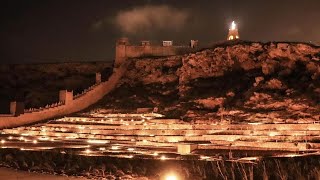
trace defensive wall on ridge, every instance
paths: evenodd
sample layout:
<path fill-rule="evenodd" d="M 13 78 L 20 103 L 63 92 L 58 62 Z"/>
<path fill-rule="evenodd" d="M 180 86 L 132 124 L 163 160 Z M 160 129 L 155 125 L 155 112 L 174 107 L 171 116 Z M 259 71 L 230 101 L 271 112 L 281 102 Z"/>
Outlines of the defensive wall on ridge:
<path fill-rule="evenodd" d="M 148 56 L 168 56 L 191 52 L 195 51 L 198 43 L 198 41 L 192 39 L 189 46 L 173 46 L 171 41 L 163 41 L 162 46 L 158 45 L 157 46 L 151 45 L 149 41 L 142 41 L 140 46 L 130 45 L 127 38 L 120 38 L 116 45 L 116 53 L 114 67 L 114 71 L 107 81 L 101 83 L 101 74 L 96 72 L 96 83 L 81 93 L 74 96 L 73 91 L 61 90 L 59 93 L 59 102 L 48 105 L 44 107 L 25 109 L 23 102 L 10 102 L 10 114 L 0 114 L 0 129 L 14 127 L 29 124 L 48 119 L 68 115 L 82 110 L 95 103 L 115 88 L 119 80 L 125 72 L 130 61 L 127 59 Z"/>
<path fill-rule="evenodd" d="M 4 114 L 0 115 L 0 129 L 14 127 L 28 124 L 52 118 L 59 117 L 80 111 L 86 108 L 95 103 L 115 88 L 119 80 L 122 76 L 126 70 L 128 65 L 131 62 L 127 61 L 116 68 L 115 68 L 113 73 L 106 82 L 101 82 L 101 74 L 99 73 L 96 74 L 96 84 L 83 91 L 82 93 L 74 96 L 73 91 L 61 90 L 59 93 L 59 102 L 39 108 L 24 109 L 23 103 L 17 102 L 11 102 L 10 106 L 10 110 L 11 114 Z"/>
<path fill-rule="evenodd" d="M 129 42 L 128 38 L 121 38 L 116 42 L 115 62 L 114 66 L 117 67 L 122 64 L 125 60 L 132 58 L 143 57 L 148 57 L 152 56 L 156 57 L 163 56 L 170 56 L 175 55 L 192 52 L 195 51 L 198 46 L 198 41 L 196 40 L 191 40 L 189 45 L 177 46 L 173 46 L 173 45 L 172 41 L 164 41 L 163 40 L 162 45 L 151 45 L 150 41 L 141 41 L 141 45 L 131 45 Z"/>

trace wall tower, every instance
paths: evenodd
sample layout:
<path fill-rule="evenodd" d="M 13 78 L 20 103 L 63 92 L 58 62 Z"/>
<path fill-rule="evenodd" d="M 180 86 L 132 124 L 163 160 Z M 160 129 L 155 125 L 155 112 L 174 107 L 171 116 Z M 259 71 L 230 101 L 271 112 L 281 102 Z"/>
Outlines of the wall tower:
<path fill-rule="evenodd" d="M 24 114 L 24 109 L 25 107 L 23 102 L 19 102 L 13 101 L 14 102 L 10 102 L 10 113 L 15 116 L 20 116 L 18 115 Z"/>
<path fill-rule="evenodd" d="M 126 46 L 130 45 L 129 44 L 129 42 L 128 38 L 122 37 L 124 38 L 120 38 L 117 42 L 116 45 L 116 51 L 114 65 L 115 68 L 119 67 L 126 59 L 127 58 L 126 55 Z"/>
<path fill-rule="evenodd" d="M 70 105 L 72 103 L 73 99 L 73 91 L 64 90 L 60 90 L 59 93 L 59 100 L 60 102 L 64 102 L 66 106 L 67 105 Z"/>

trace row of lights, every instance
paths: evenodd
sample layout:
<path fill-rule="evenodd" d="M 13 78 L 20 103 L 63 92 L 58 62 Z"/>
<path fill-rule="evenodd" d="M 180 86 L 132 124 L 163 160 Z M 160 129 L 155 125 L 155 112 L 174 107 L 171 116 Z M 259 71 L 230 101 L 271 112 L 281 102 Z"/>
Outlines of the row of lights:
<path fill-rule="evenodd" d="M 50 138 L 46 136 L 41 136 L 43 137 L 39 137 L 38 140 L 43 141 L 50 141 L 48 140 L 53 141 L 55 140 L 54 138 Z M 21 135 L 18 139 L 17 137 L 18 140 L 27 142 L 32 140 L 29 140 L 22 136 Z M 13 136 L 8 136 L 7 139 L 12 140 L 14 139 Z M 34 144 L 35 143 L 39 142 L 37 140 L 33 140 Z M 4 143 L 5 142 L 4 138 L 3 140 L 0 141 Z"/>
<path fill-rule="evenodd" d="M 26 142 L 28 141 L 28 140 L 22 137 L 20 137 L 19 140 L 21 140 L 22 142 L 22 140 Z M 39 142 L 37 140 L 33 140 L 32 142 L 33 144 L 37 144 Z M 3 139 L 1 141 L 0 140 L 1 144 L 7 143 L 5 142 L 7 141 Z"/>

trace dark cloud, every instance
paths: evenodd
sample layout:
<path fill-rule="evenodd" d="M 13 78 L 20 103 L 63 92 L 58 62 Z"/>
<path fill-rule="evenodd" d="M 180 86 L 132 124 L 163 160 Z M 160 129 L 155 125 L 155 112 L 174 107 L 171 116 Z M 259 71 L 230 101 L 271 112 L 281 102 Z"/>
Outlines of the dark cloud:
<path fill-rule="evenodd" d="M 309 0 L 305 1 L 297 0 L 270 0 L 266 1 L 250 0 L 243 1 L 227 0 L 143 0 L 121 0 L 115 1 L 97 0 L 93 1 L 83 0 L 58 0 L 50 1 L 28 0 L 27 2 L 19 0 L 2 0 L 0 8 L 0 63 L 25 62 L 49 62 L 45 59 L 56 59 L 62 61 L 69 59 L 92 61 L 99 60 L 113 60 L 115 43 L 119 37 L 124 36 L 128 37 L 132 43 L 147 39 L 156 43 L 162 40 L 173 40 L 175 44 L 183 44 L 188 43 L 190 39 L 197 39 L 202 46 L 217 41 L 225 40 L 227 35 L 230 22 L 234 20 L 238 23 L 239 31 L 241 39 L 257 41 L 302 41 L 320 43 L 320 26 L 316 20 L 320 18 L 320 0 Z"/>
<path fill-rule="evenodd" d="M 164 30 L 171 30 L 178 31 L 183 28 L 187 20 L 189 15 L 187 11 L 185 10 L 175 8 L 165 5 L 149 5 L 147 6 L 137 7 L 124 11 L 120 11 L 115 17 L 114 22 L 121 31 L 125 34 L 136 34 L 142 32 L 142 33 L 146 32 Z"/>

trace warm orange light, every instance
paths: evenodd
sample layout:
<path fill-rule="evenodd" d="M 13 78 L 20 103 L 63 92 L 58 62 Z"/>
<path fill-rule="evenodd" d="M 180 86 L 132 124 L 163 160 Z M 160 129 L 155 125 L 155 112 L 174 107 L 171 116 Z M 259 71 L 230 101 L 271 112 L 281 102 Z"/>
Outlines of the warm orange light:
<path fill-rule="evenodd" d="M 93 144 L 105 144 L 109 142 L 110 141 L 104 140 L 99 140 L 93 139 L 95 140 L 87 140 L 88 143 Z"/>
<path fill-rule="evenodd" d="M 167 159 L 163 154 L 160 158 L 160 160 L 166 160 Z"/>
<path fill-rule="evenodd" d="M 166 180 L 178 180 L 178 177 L 177 176 L 173 174 L 170 174 L 166 176 L 165 179 Z"/>
<path fill-rule="evenodd" d="M 117 146 L 112 146 L 111 149 L 114 150 L 118 150 L 120 148 Z"/>

